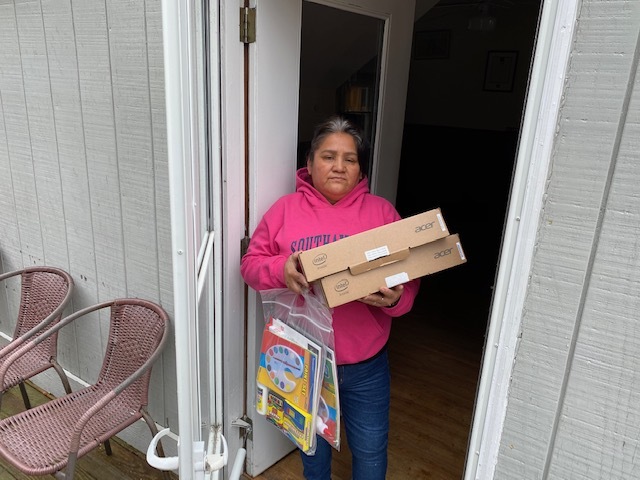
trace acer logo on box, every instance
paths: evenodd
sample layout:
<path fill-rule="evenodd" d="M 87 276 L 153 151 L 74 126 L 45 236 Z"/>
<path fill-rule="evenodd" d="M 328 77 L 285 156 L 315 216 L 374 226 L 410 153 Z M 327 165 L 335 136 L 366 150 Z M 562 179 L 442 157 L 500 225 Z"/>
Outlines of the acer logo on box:
<path fill-rule="evenodd" d="M 321 265 L 325 263 L 327 259 L 327 257 L 326 253 L 321 253 L 314 257 L 312 261 L 313 265 L 317 266 Z"/>
<path fill-rule="evenodd" d="M 433 228 L 434 222 L 430 222 L 422 225 L 417 226 L 415 229 L 415 233 L 419 233 L 426 230 Z"/>
<path fill-rule="evenodd" d="M 339 282 L 335 284 L 334 288 L 336 292 L 340 292 L 346 290 L 349 286 L 349 280 L 347 279 L 343 279 L 339 281 Z"/>
<path fill-rule="evenodd" d="M 452 250 L 452 248 L 448 248 L 448 249 L 443 250 L 434 254 L 434 259 L 437 259 L 451 254 Z"/>

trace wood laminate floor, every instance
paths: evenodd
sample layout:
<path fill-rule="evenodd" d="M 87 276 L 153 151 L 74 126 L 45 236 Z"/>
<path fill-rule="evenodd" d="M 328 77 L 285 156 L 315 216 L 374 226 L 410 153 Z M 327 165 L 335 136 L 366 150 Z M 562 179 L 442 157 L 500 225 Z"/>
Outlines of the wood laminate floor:
<path fill-rule="evenodd" d="M 412 312 L 394 321 L 389 347 L 392 380 L 388 480 L 459 480 L 463 473 L 489 308 L 490 293 L 474 287 L 472 283 L 455 284 L 455 276 L 451 276 L 452 281 L 424 278 L 420 294 Z M 302 480 L 302 464 L 297 450 L 254 479 L 259 480 Z M 332 480 L 350 480 L 350 454 L 343 435 L 343 448 L 333 456 Z"/>

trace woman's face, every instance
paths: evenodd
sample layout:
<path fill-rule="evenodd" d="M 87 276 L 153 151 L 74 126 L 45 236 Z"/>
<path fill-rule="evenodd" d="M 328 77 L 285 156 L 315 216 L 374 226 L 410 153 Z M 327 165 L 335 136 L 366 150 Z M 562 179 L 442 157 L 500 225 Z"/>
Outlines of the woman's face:
<path fill-rule="evenodd" d="M 354 189 L 362 177 L 354 138 L 350 135 L 345 133 L 334 133 L 325 137 L 314 153 L 313 158 L 308 159 L 307 168 L 313 185 L 330 203 L 334 204 Z"/>

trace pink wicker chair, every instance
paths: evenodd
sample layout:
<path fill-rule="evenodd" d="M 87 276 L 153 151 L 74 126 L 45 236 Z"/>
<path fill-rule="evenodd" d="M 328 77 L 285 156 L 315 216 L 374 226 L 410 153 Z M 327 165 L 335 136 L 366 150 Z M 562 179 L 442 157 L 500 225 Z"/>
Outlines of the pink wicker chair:
<path fill-rule="evenodd" d="M 168 316 L 162 308 L 151 302 L 139 299 L 119 299 L 109 302 L 105 302 L 83 309 L 63 319 L 52 329 L 28 343 L 11 355 L 16 357 L 62 328 L 78 320 L 98 319 L 98 315 L 88 314 L 110 308 L 110 330 L 102 367 L 96 382 L 90 386 L 15 415 L 0 421 L 0 457 L 27 475 L 42 475 L 51 474 L 59 478 L 73 478 L 77 460 L 104 442 L 107 455 L 112 454 L 108 441 L 111 437 L 143 417 L 154 437 L 157 433 L 156 425 L 147 411 L 149 385 L 152 365 L 159 358 L 167 339 L 169 328 Z M 162 447 L 158 442 L 157 455 L 164 456 Z M 6 369 L 0 367 L 0 380 L 5 377 Z"/>
<path fill-rule="evenodd" d="M 17 319 L 12 341 L 0 350 L 0 365 L 4 365 L 9 355 L 34 336 L 40 334 L 48 328 L 53 327 L 60 319 L 64 310 L 71 298 L 73 287 L 73 279 L 69 274 L 58 268 L 37 266 L 11 272 L 0 275 L 0 282 L 16 277 L 21 276 L 21 293 Z M 50 336 L 36 347 L 27 351 L 8 366 L 1 385 L 0 398 L 0 405 L 3 393 L 15 385 L 19 386 L 26 409 L 31 407 L 24 383 L 24 381 L 50 368 L 54 368 L 61 380 L 66 393 L 70 393 L 71 389 L 67 376 L 57 361 L 57 334 Z"/>

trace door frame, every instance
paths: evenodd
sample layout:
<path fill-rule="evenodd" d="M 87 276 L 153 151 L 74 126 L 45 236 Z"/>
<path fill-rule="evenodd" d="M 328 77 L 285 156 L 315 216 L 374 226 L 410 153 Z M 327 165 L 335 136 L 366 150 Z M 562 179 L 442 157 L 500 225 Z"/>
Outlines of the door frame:
<path fill-rule="evenodd" d="M 465 480 L 493 478 L 506 411 L 509 384 L 526 293 L 547 175 L 550 163 L 566 73 L 579 5 L 579 0 L 544 0 L 519 146 L 496 283 L 465 469 Z M 244 415 L 244 398 L 243 371 L 246 354 L 244 346 L 244 286 L 237 267 L 240 260 L 240 240 L 245 236 L 244 213 L 245 184 L 244 149 L 245 140 L 243 110 L 237 105 L 238 99 L 243 99 L 243 44 L 239 42 L 238 1 L 220 0 L 221 136 L 223 189 L 222 241 L 224 250 L 222 279 L 223 325 L 223 429 L 228 440 L 230 457 L 243 445 L 242 436 L 230 434 L 235 428 L 234 421 Z M 171 110 L 167 109 L 167 126 L 169 134 L 172 130 L 170 113 L 183 111 L 177 104 Z M 174 81 L 179 82 L 187 67 L 183 67 L 182 72 L 173 72 Z"/>
<path fill-rule="evenodd" d="M 291 192 L 295 189 L 296 135 L 288 126 L 297 125 L 298 111 L 298 97 L 295 93 L 298 89 L 299 53 L 301 41 L 300 26 L 303 0 L 267 0 L 263 3 L 251 0 L 250 4 L 256 8 L 256 42 L 248 45 L 248 98 L 244 100 L 248 103 L 248 169 L 246 173 L 248 185 L 248 215 L 247 236 L 252 234 L 265 211 L 283 194 Z M 256 476 L 295 448 L 292 442 L 270 425 L 266 419 L 255 412 L 255 384 L 257 360 L 263 324 L 260 297 L 253 289 L 247 289 L 246 346 L 246 379 L 244 387 L 247 391 L 245 407 L 248 416 L 253 419 L 252 439 L 248 442 L 246 468 L 249 475 Z M 269 188 L 263 188 L 260 179 L 268 179 Z M 258 118 L 270 118 L 268 123 L 259 123 Z M 291 101 L 282 103 L 282 97 Z M 290 85 L 294 77 L 296 84 Z M 272 72 L 278 72 L 277 78 Z"/>
<path fill-rule="evenodd" d="M 517 156 L 504 231 L 495 289 L 485 344 L 469 444 L 467 451 L 464 480 L 493 479 L 500 448 L 502 432 L 506 414 L 510 382 L 514 365 L 523 310 L 528 288 L 535 247 L 535 243 L 552 154 L 571 48 L 580 4 L 580 0 L 543 0 Z"/>
<path fill-rule="evenodd" d="M 169 174 L 174 301 L 173 323 L 176 348 L 176 371 L 183 373 L 176 378 L 178 409 L 178 424 L 180 436 L 178 447 L 178 467 L 180 476 L 197 478 L 194 466 L 198 456 L 195 445 L 200 439 L 199 422 L 200 418 L 199 401 L 199 368 L 197 341 L 197 254 L 195 236 L 196 225 L 194 212 L 187 207 L 193 202 L 193 187 L 194 173 L 191 158 L 198 154 L 198 141 L 192 130 L 196 122 L 194 104 L 193 54 L 190 2 L 186 0 L 181 2 L 162 1 L 163 33 L 165 69 L 165 89 L 167 136 L 167 150 Z"/>
<path fill-rule="evenodd" d="M 199 258 L 194 237 L 196 229 L 193 204 L 193 185 L 198 179 L 199 172 L 191 167 L 191 158 L 198 153 L 195 99 L 194 32 L 191 0 L 162 0 L 168 158 L 172 190 L 171 202 L 174 309 L 174 330 L 176 350 L 179 443 L 178 448 L 179 474 L 186 478 L 204 478 L 203 462 L 205 454 L 218 447 L 211 445 L 214 435 L 204 439 L 200 401 L 207 402 L 205 408 L 211 415 L 209 427 L 218 431 L 220 425 L 227 440 L 227 454 L 230 462 L 243 446 L 243 436 L 231 433 L 238 432 L 236 420 L 244 416 L 244 301 L 243 284 L 239 271 L 240 247 L 244 232 L 244 162 L 236 159 L 244 159 L 244 114 L 237 104 L 243 100 L 242 82 L 243 78 L 242 44 L 239 40 L 238 0 L 223 0 L 216 4 L 218 10 L 212 14 L 209 59 L 214 68 L 208 87 L 214 96 L 206 107 L 214 109 L 209 134 L 210 157 L 221 159 L 213 165 L 218 182 L 213 182 L 213 229 L 205 241 L 208 253 L 201 258 L 210 263 L 209 282 L 198 283 L 197 263 Z M 197 307 L 198 289 L 207 288 L 215 300 L 210 303 L 213 328 L 219 334 L 206 338 L 207 352 L 198 352 Z M 205 386 L 204 390 L 213 393 L 212 398 L 200 399 L 198 393 L 202 390 L 199 382 L 204 376 L 215 385 Z M 200 367 L 199 359 L 206 359 L 210 365 Z M 216 471 L 207 476 L 217 478 L 220 472 Z"/>
<path fill-rule="evenodd" d="M 246 337 L 245 286 L 240 273 L 241 246 L 243 238 L 247 235 L 245 221 L 246 172 L 245 165 L 244 67 L 244 45 L 240 40 L 239 8 L 245 3 L 241 0 L 219 0 L 220 76 L 220 118 L 222 170 L 222 246 L 223 250 L 222 267 L 222 358 L 222 424 L 229 451 L 229 459 L 235 459 L 239 450 L 244 447 L 246 430 L 240 430 L 238 422 L 245 414 L 246 391 L 245 387 Z"/>

